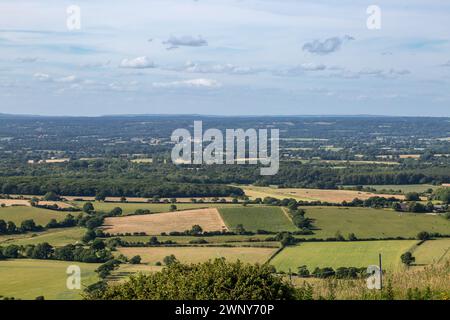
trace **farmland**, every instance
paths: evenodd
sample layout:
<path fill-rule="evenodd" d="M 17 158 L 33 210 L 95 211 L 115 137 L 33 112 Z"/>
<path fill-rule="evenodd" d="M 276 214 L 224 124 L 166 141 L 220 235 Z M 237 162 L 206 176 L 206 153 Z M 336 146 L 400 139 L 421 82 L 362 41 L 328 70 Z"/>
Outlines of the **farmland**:
<path fill-rule="evenodd" d="M 125 233 L 144 232 L 151 235 L 158 235 L 164 232 L 167 233 L 174 231 L 182 232 L 191 229 L 192 226 L 196 224 L 201 226 L 204 231 L 219 231 L 226 230 L 226 227 L 217 209 L 210 208 L 208 209 L 188 210 L 184 211 L 133 216 L 108 218 L 106 219 L 103 227 L 104 231 L 112 234 L 119 233 Z"/>
<path fill-rule="evenodd" d="M 450 221 L 438 216 L 422 214 L 404 213 L 399 213 L 389 209 L 355 208 L 331 207 L 321 207 L 313 206 L 311 207 L 304 207 L 306 211 L 306 217 L 313 219 L 313 223 L 316 228 L 314 235 L 309 237 L 323 238 L 334 237 L 338 231 L 344 236 L 353 233 L 360 238 L 367 238 L 408 237 L 415 237 L 419 231 L 437 232 L 444 234 L 450 234 Z"/>
<path fill-rule="evenodd" d="M 235 208 L 221 208 L 219 211 L 228 227 L 233 230 L 237 225 L 242 224 L 245 229 L 251 231 L 263 230 L 279 232 L 280 231 L 294 231 L 298 230 L 290 220 L 285 212 L 280 207 L 237 207 Z"/>
<path fill-rule="evenodd" d="M 64 219 L 67 213 L 44 209 L 32 207 L 22 206 L 14 206 L 10 207 L 6 207 L 0 208 L 0 219 L 7 221 L 12 221 L 19 225 L 23 220 L 32 219 L 38 224 L 43 225 L 47 224 L 51 219 L 55 219 L 59 221 Z"/>
<path fill-rule="evenodd" d="M 413 254 L 416 259 L 415 263 L 419 265 L 425 265 L 437 263 L 450 259 L 450 238 L 443 239 L 436 239 L 427 241 L 414 249 Z"/>
<path fill-rule="evenodd" d="M 296 246 L 288 247 L 277 254 L 271 262 L 278 270 L 288 272 L 290 268 L 292 272 L 295 272 L 299 266 L 306 265 L 310 271 L 317 267 L 331 267 L 336 268 L 345 266 L 348 267 L 365 267 L 378 264 L 378 253 L 382 254 L 384 268 L 391 270 L 397 269 L 400 265 L 400 255 L 410 249 L 418 241 L 412 240 L 407 240 L 403 241 L 372 241 L 350 242 L 314 242 L 302 243 Z"/>
<path fill-rule="evenodd" d="M 171 203 L 138 203 L 132 202 L 128 203 L 118 202 L 105 202 L 93 201 L 92 203 L 96 211 L 108 212 L 117 207 L 120 207 L 125 215 L 131 214 L 140 209 L 143 210 L 148 209 L 151 213 L 155 213 L 168 212 L 170 209 Z M 238 206 L 240 205 L 228 203 L 226 204 L 202 203 L 175 203 L 178 210 L 200 209 L 205 208 L 230 207 Z M 72 203 L 81 209 L 86 201 L 73 201 Z"/>
<path fill-rule="evenodd" d="M 231 261 L 239 260 L 244 262 L 253 263 L 265 263 L 276 250 L 276 248 L 260 248 L 242 247 L 238 248 L 234 247 L 152 247 L 150 248 L 120 248 L 119 251 L 127 257 L 131 257 L 135 255 L 140 255 L 144 263 L 153 265 L 158 262 L 163 262 L 164 257 L 173 254 L 180 262 L 191 263 L 203 262 L 211 259 L 223 257 Z"/>
<path fill-rule="evenodd" d="M 47 299 L 70 300 L 77 299 L 81 299 L 81 290 L 68 290 L 66 286 L 67 276 L 66 271 L 68 266 L 75 264 L 81 267 L 81 275 L 82 287 L 93 283 L 97 280 L 97 276 L 94 271 L 99 264 L 92 264 L 57 261 L 49 261 L 21 259 L 17 260 L 0 261 L 0 295 L 24 299 L 33 299 L 39 296 L 43 296 Z"/>
<path fill-rule="evenodd" d="M 51 229 L 43 232 L 37 233 L 31 233 L 16 235 L 8 235 L 0 236 L 0 246 L 8 245 L 12 244 L 21 245 L 36 244 L 46 242 L 53 246 L 63 246 L 68 244 L 81 242 L 81 237 L 85 234 L 86 230 L 85 228 L 75 227 L 73 228 L 55 229 Z"/>
<path fill-rule="evenodd" d="M 294 188 L 277 188 L 267 187 L 247 186 L 243 186 L 245 193 L 251 198 L 262 198 L 266 197 L 285 198 L 292 198 L 301 201 L 318 201 L 334 203 L 340 203 L 344 201 L 350 202 L 356 198 L 363 200 L 376 196 L 382 196 L 384 195 L 367 192 L 347 190 L 328 190 L 316 189 Z M 400 195 L 396 195 L 392 197 L 395 197 L 399 199 L 404 199 L 404 196 Z"/>

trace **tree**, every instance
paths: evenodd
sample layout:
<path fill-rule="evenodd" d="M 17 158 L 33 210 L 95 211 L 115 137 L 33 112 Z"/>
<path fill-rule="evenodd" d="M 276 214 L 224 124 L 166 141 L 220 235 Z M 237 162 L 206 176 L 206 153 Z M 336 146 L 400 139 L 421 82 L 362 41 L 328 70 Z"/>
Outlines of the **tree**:
<path fill-rule="evenodd" d="M 357 238 L 355 234 L 354 233 L 350 233 L 348 236 L 348 240 L 351 241 L 357 241 Z"/>
<path fill-rule="evenodd" d="M 34 231 L 38 229 L 34 220 L 32 219 L 28 219 L 23 221 L 22 221 L 20 229 L 24 232 L 30 231 Z"/>
<path fill-rule="evenodd" d="M 165 265 L 169 266 L 178 262 L 178 261 L 175 256 L 175 255 L 171 254 L 173 255 L 171 255 L 164 257 L 163 261 Z"/>
<path fill-rule="evenodd" d="M 82 239 L 83 242 L 87 243 L 95 239 L 96 237 L 95 231 L 90 229 L 89 230 L 88 229 Z"/>
<path fill-rule="evenodd" d="M 7 224 L 4 220 L 0 219 L 0 234 L 6 234 L 7 232 Z"/>
<path fill-rule="evenodd" d="M 10 221 L 8 221 L 7 224 L 7 233 L 12 234 L 17 232 L 17 227 L 14 222 Z"/>
<path fill-rule="evenodd" d="M 95 200 L 98 201 L 105 201 L 106 197 L 106 192 L 104 191 L 97 191 L 96 195 L 95 196 Z"/>
<path fill-rule="evenodd" d="M 173 205 L 170 205 L 170 211 L 176 211 L 177 210 L 177 206 L 175 204 L 171 204 Z"/>
<path fill-rule="evenodd" d="M 410 192 L 405 195 L 405 200 L 408 201 L 420 201 L 421 199 L 420 200 L 420 195 L 416 192 Z"/>
<path fill-rule="evenodd" d="M 83 209 L 82 207 L 83 212 L 88 213 L 90 213 L 94 211 L 95 209 L 92 203 L 90 202 L 86 202 L 85 204 L 84 202 Z"/>
<path fill-rule="evenodd" d="M 437 189 L 434 193 L 434 198 L 437 200 L 439 200 L 445 203 L 450 203 L 450 187 L 445 187 Z"/>
<path fill-rule="evenodd" d="M 36 245 L 32 251 L 30 258 L 35 259 L 48 259 L 52 257 L 53 253 L 53 248 L 49 243 L 45 242 L 46 243 L 40 243 Z"/>
<path fill-rule="evenodd" d="M 171 198 L 170 201 L 170 203 L 176 203 L 177 201 L 177 199 L 175 198 Z"/>
<path fill-rule="evenodd" d="M 86 293 L 84 297 L 89 300 L 199 300 L 292 300 L 297 297 L 297 290 L 284 279 L 275 275 L 273 267 L 267 264 L 262 265 L 245 264 L 239 261 L 231 263 L 222 258 L 211 261 L 190 265 L 178 264 L 172 264 L 157 273 L 139 274 L 122 283 L 116 283 L 90 293 Z"/>
<path fill-rule="evenodd" d="M 417 234 L 417 239 L 422 240 L 422 241 L 430 239 L 431 237 L 429 233 L 425 231 L 422 231 Z"/>
<path fill-rule="evenodd" d="M 246 232 L 245 228 L 244 228 L 243 224 L 238 224 L 237 226 L 236 224 L 235 231 L 236 233 L 240 235 L 245 234 Z"/>
<path fill-rule="evenodd" d="M 95 239 L 94 239 L 92 243 L 91 248 L 95 250 L 103 250 L 105 248 L 105 244 L 103 240 L 97 238 Z"/>
<path fill-rule="evenodd" d="M 413 257 L 412 253 L 408 251 L 401 255 L 401 257 L 400 257 L 403 264 L 407 265 L 405 266 L 410 266 L 414 261 L 415 263 L 415 257 Z"/>
<path fill-rule="evenodd" d="M 140 264 L 141 262 L 141 257 L 138 255 L 134 256 L 128 261 L 132 264 Z"/>
<path fill-rule="evenodd" d="M 58 201 L 62 199 L 55 193 L 56 192 L 51 191 L 47 192 L 43 197 L 43 200 L 48 201 Z"/>
<path fill-rule="evenodd" d="M 298 276 L 303 277 L 309 277 L 310 273 L 306 265 L 303 265 L 298 268 L 298 273 L 297 271 Z"/>
<path fill-rule="evenodd" d="M 193 235 L 198 235 L 202 233 L 203 231 L 203 230 L 200 225 L 193 225 L 190 232 Z"/>
<path fill-rule="evenodd" d="M 121 216 L 122 214 L 122 209 L 119 207 L 115 207 L 115 208 L 111 210 L 110 215 L 113 216 Z"/>

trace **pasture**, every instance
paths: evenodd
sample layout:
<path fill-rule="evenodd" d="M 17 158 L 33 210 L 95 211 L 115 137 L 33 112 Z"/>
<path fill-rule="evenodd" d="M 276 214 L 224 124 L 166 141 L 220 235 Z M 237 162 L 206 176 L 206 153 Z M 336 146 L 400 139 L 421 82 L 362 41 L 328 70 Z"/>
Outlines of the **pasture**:
<path fill-rule="evenodd" d="M 441 262 L 450 259 L 450 238 L 443 238 L 437 239 L 429 240 L 418 246 L 412 251 L 413 255 L 416 259 L 415 264 L 420 265 L 433 264 Z"/>
<path fill-rule="evenodd" d="M 318 201 L 334 203 L 340 203 L 344 201 L 350 202 L 356 198 L 363 200 L 376 196 L 383 196 L 383 195 L 374 193 L 349 190 L 334 190 L 316 189 L 294 188 L 278 188 L 268 187 L 246 186 L 241 186 L 247 196 L 253 199 L 258 197 L 262 199 L 266 197 L 272 197 L 281 199 L 284 198 L 291 198 L 303 201 Z M 399 199 L 404 199 L 404 195 L 397 195 L 393 196 Z"/>
<path fill-rule="evenodd" d="M 164 257 L 173 254 L 180 262 L 187 263 L 193 263 L 204 262 L 212 259 L 224 257 L 229 261 L 234 261 L 239 260 L 243 262 L 254 263 L 265 263 L 269 258 L 277 249 L 275 248 L 264 248 L 242 247 L 149 247 L 147 248 L 118 248 L 119 252 L 130 258 L 136 255 L 140 255 L 143 263 L 154 265 L 157 262 L 163 262 Z"/>
<path fill-rule="evenodd" d="M 450 221 L 439 216 L 423 214 L 405 213 L 401 213 L 388 209 L 379 209 L 352 207 L 348 208 L 340 207 L 303 207 L 306 211 L 305 216 L 314 220 L 313 224 L 317 229 L 312 236 L 299 236 L 300 238 L 307 237 L 325 238 L 334 237 L 338 231 L 346 238 L 349 233 L 353 233 L 360 238 L 366 238 L 409 237 L 415 237 L 420 231 L 437 232 L 443 234 L 450 234 Z"/>
<path fill-rule="evenodd" d="M 262 230 L 278 232 L 279 231 L 296 231 L 298 229 L 291 221 L 287 214 L 279 207 L 238 207 L 234 208 L 220 208 L 219 211 L 227 227 L 232 230 L 236 228 L 237 225 L 242 224 L 247 231 L 253 231 Z"/>
<path fill-rule="evenodd" d="M 20 224 L 23 220 L 32 219 L 38 224 L 45 226 L 51 219 L 55 219 L 59 221 L 64 219 L 68 213 L 66 212 L 57 211 L 39 208 L 24 206 L 14 206 L 10 207 L 4 207 L 0 208 L 0 219 L 7 221 L 13 221 L 16 225 L 20 226 Z M 77 214 L 77 212 L 74 212 L 73 215 Z"/>
<path fill-rule="evenodd" d="M 37 233 L 29 233 L 17 235 L 8 235 L 0 236 L 0 246 L 4 246 L 12 244 L 18 245 L 22 245 L 35 244 L 46 242 L 53 246 L 63 246 L 69 244 L 74 244 L 81 241 L 81 239 L 86 232 L 86 228 L 77 227 L 72 228 L 50 229 L 43 232 Z"/>
<path fill-rule="evenodd" d="M 38 260 L 20 259 L 15 260 L 0 261 L 0 295 L 24 299 L 34 299 L 38 296 L 44 296 L 46 300 L 70 300 L 81 299 L 80 294 L 82 290 L 69 290 L 66 285 L 67 277 L 66 271 L 68 266 L 73 265 L 78 265 L 81 269 L 81 275 L 82 287 L 95 283 L 99 279 L 94 271 L 100 264 L 89 264 L 77 262 L 72 262 L 45 260 Z"/>
<path fill-rule="evenodd" d="M 104 231 L 112 234 L 123 233 L 127 233 L 144 232 L 149 235 L 159 235 L 164 232 L 168 233 L 174 231 L 182 232 L 191 229 L 193 225 L 200 225 L 204 231 L 221 231 L 227 229 L 224 222 L 216 208 L 208 208 L 207 209 L 187 210 L 183 211 L 131 216 L 106 218 L 103 227 Z"/>
<path fill-rule="evenodd" d="M 295 273 L 299 266 L 306 265 L 310 271 L 317 267 L 331 267 L 335 268 L 342 267 L 367 267 L 370 265 L 378 265 L 378 254 L 382 253 L 383 268 L 389 270 L 395 270 L 401 265 L 400 256 L 418 242 L 414 240 L 405 240 L 403 241 L 372 241 L 350 242 L 305 242 L 295 246 L 290 246 L 285 248 L 272 259 L 271 264 L 275 266 L 277 270 L 287 272 L 290 270 Z"/>

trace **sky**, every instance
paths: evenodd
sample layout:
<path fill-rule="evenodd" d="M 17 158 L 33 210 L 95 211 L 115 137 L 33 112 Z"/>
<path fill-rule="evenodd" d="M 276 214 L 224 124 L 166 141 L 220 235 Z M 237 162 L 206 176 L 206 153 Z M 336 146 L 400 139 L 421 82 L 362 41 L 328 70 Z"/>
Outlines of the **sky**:
<path fill-rule="evenodd" d="M 38 1 L 0 0 L 0 113 L 54 115 L 163 114 L 258 115 L 357 115 L 450 116 L 450 0 L 360 0 L 356 1 L 340 0 L 122 0 L 42 0 Z M 376 4 L 380 14 L 367 9 Z"/>

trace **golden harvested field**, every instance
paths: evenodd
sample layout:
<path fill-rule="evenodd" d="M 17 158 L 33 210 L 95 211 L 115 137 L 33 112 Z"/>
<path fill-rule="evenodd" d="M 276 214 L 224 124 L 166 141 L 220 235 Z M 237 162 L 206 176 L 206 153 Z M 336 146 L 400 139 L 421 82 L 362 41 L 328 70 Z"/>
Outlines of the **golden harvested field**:
<path fill-rule="evenodd" d="M 29 200 L 25 199 L 0 199 L 0 205 L 5 204 L 5 206 L 31 206 Z M 63 208 L 73 207 L 73 205 L 60 201 L 39 201 L 39 205 L 52 205 L 56 204 L 58 207 Z"/>
<path fill-rule="evenodd" d="M 149 247 L 147 248 L 118 248 L 119 252 L 130 258 L 136 255 L 141 256 L 143 263 L 154 264 L 157 262 L 163 262 L 164 257 L 168 256 L 173 254 L 180 262 L 187 263 L 195 263 L 208 261 L 210 259 L 225 257 L 229 261 L 234 261 L 238 260 L 250 263 L 265 263 L 269 258 L 278 248 L 231 247 Z"/>
<path fill-rule="evenodd" d="M 152 214 L 121 217 L 106 218 L 103 228 L 105 232 L 114 234 L 119 233 L 125 233 L 144 232 L 150 235 L 159 235 L 163 232 L 168 233 L 174 231 L 180 232 L 191 229 L 193 225 L 200 225 L 204 231 L 217 231 L 228 230 L 222 218 L 216 208 L 207 208 L 205 209 L 187 210 L 183 211 Z"/>
<path fill-rule="evenodd" d="M 267 187 L 243 186 L 244 193 L 251 198 L 263 198 L 268 196 L 278 198 L 293 198 L 297 200 L 310 201 L 319 201 L 337 203 L 344 201 L 350 202 L 356 198 L 363 200 L 376 196 L 386 197 L 386 195 L 348 190 L 331 190 L 317 189 L 295 188 L 277 188 Z M 404 195 L 389 195 L 389 197 L 394 197 L 400 199 L 404 199 Z"/>

